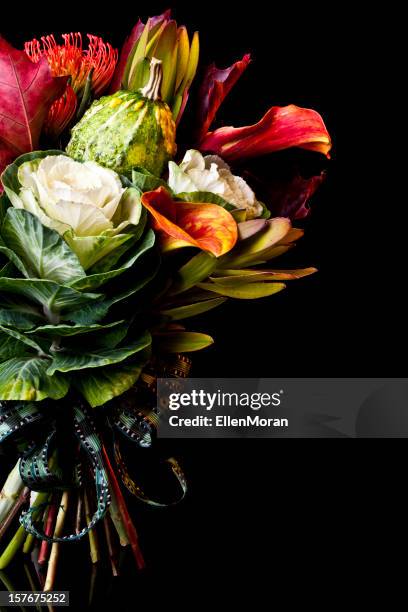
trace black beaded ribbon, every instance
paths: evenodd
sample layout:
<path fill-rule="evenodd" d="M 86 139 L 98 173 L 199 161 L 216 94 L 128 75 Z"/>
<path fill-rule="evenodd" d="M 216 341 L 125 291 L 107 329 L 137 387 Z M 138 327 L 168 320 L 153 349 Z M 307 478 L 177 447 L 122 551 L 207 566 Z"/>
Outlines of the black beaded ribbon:
<path fill-rule="evenodd" d="M 85 451 L 93 467 L 94 479 L 96 490 L 97 508 L 89 524 L 78 533 L 56 537 L 48 536 L 36 528 L 33 521 L 33 516 L 40 508 L 48 506 L 48 502 L 39 506 L 33 506 L 27 511 L 22 514 L 19 519 L 22 526 L 30 533 L 41 540 L 45 540 L 49 542 L 60 542 L 75 541 L 80 539 L 96 526 L 98 521 L 102 519 L 106 513 L 110 503 L 109 483 L 107 474 L 102 457 L 102 444 L 100 438 L 97 433 L 94 423 L 87 410 L 81 407 L 75 406 L 73 409 L 73 416 L 75 433 L 81 446 Z M 43 456 L 41 461 L 45 461 L 45 456 Z"/>
<path fill-rule="evenodd" d="M 187 357 L 175 354 L 169 362 L 157 362 L 151 369 L 144 372 L 140 380 L 140 388 L 149 398 L 147 403 L 133 395 L 134 389 L 127 400 L 121 397 L 107 405 L 106 410 L 101 412 L 103 419 L 102 429 L 97 428 L 89 410 L 79 401 L 73 401 L 72 405 L 65 404 L 59 412 L 63 417 L 62 425 L 56 416 L 55 403 L 39 402 L 0 402 L 0 444 L 13 445 L 20 456 L 20 474 L 25 486 L 35 491 L 61 491 L 82 486 L 82 465 L 77 452 L 69 456 L 69 447 L 61 443 L 61 431 L 65 436 L 65 427 L 70 427 L 91 468 L 96 494 L 96 510 L 89 523 L 78 533 L 56 537 L 48 536 L 37 528 L 35 521 L 41 510 L 50 505 L 49 501 L 31 507 L 20 516 L 20 522 L 27 532 L 40 539 L 50 542 L 76 541 L 85 536 L 105 515 L 110 504 L 109 481 L 103 458 L 103 443 L 100 433 L 108 424 L 113 435 L 113 446 L 118 473 L 129 492 L 148 505 L 162 507 L 179 503 L 185 496 L 187 489 L 186 479 L 177 461 L 173 458 L 166 459 L 165 464 L 170 467 L 181 489 L 181 495 L 172 503 L 162 503 L 149 498 L 142 489 L 130 476 L 120 448 L 120 437 L 122 436 L 143 448 L 149 448 L 152 444 L 159 418 L 154 407 L 156 376 L 184 377 L 188 375 L 191 363 Z M 68 476 L 60 463 L 65 459 L 77 459 L 70 466 Z M 142 409 L 134 406 L 147 406 Z"/>

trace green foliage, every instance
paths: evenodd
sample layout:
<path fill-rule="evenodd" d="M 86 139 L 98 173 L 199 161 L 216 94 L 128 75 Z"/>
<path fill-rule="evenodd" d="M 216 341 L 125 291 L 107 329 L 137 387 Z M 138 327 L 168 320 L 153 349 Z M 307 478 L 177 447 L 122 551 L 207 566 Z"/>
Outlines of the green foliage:
<path fill-rule="evenodd" d="M 154 232 L 146 226 L 146 213 L 140 204 L 139 191 L 132 187 L 127 193 L 134 199 L 123 203 L 133 207 L 132 216 L 140 220 L 133 230 L 123 235 L 128 243 L 102 257 L 96 252 L 97 263 L 85 271 L 78 256 L 70 247 L 69 238 L 42 224 L 36 215 L 17 207 L 10 206 L 7 195 L 0 199 L 0 254 L 4 260 L 0 269 L 0 400 L 42 401 L 47 398 L 58 400 L 67 394 L 70 387 L 75 386 L 92 406 L 100 405 L 122 393 L 135 383 L 149 354 L 151 337 L 148 331 L 132 325 L 132 315 L 128 301 L 153 281 L 158 269 Z M 6 170 L 6 181 L 11 190 L 17 187 L 17 176 L 21 158 L 12 169 Z M 118 317 L 112 318 L 109 311 L 115 305 Z M 121 316 L 122 306 L 127 314 Z M 39 159 L 33 154 L 31 160 Z"/>

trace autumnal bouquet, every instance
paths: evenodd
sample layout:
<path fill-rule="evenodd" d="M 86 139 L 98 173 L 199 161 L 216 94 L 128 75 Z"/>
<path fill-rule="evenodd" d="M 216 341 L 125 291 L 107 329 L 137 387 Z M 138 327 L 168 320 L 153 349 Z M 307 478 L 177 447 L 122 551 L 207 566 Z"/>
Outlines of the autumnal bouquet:
<path fill-rule="evenodd" d="M 187 330 L 185 320 L 220 306 L 229 298 L 254 299 L 272 295 L 286 288 L 284 282 L 311 274 L 315 269 L 283 270 L 264 266 L 289 250 L 303 233 L 291 221 L 307 216 L 309 200 L 323 176 L 297 177 L 282 190 L 269 189 L 268 201 L 260 201 L 250 184 L 233 169 L 271 153 L 296 146 L 328 156 L 332 143 L 319 113 L 295 106 L 271 107 L 258 123 L 244 127 L 223 127 L 210 131 L 220 106 L 250 62 L 249 54 L 225 70 L 212 65 L 204 71 L 193 112 L 197 122 L 183 142 L 175 144 L 199 60 L 199 33 L 190 38 L 185 26 L 178 27 L 168 11 L 134 27 L 119 53 L 97 36 L 65 34 L 59 42 L 52 35 L 26 42 L 24 50 L 17 50 L 0 37 L 0 160 L 1 180 L 0 225 L 0 444 L 3 452 L 18 459 L 0 494 L 0 569 L 5 568 L 19 551 L 34 552 L 44 591 L 52 590 L 61 543 L 89 537 L 92 561 L 99 560 L 98 529 L 105 535 L 114 574 L 116 545 L 131 545 L 138 567 L 144 566 L 137 536 L 120 483 L 145 502 L 156 505 L 131 478 L 122 448 L 125 439 L 145 448 L 151 445 L 157 420 L 154 395 L 155 375 L 186 376 L 189 368 L 188 353 L 205 348 L 214 341 L 208 335 Z M 177 461 L 169 459 L 168 464 L 184 493 L 187 485 Z"/>

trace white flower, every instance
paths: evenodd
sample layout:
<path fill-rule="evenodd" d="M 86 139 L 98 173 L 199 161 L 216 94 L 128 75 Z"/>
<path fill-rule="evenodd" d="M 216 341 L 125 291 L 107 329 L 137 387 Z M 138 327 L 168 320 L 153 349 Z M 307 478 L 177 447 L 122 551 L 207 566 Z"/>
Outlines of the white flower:
<path fill-rule="evenodd" d="M 175 194 L 188 193 L 203 191 L 214 193 L 220 196 L 238 209 L 247 209 L 247 219 L 252 219 L 262 215 L 263 209 L 262 204 L 257 201 L 254 192 L 241 177 L 233 175 L 228 165 L 218 156 L 203 156 L 197 150 L 188 150 L 180 166 L 173 162 L 169 162 L 169 175 L 168 184 Z"/>
<path fill-rule="evenodd" d="M 138 225 L 142 208 L 133 189 L 124 189 L 118 174 L 91 161 L 80 163 L 65 155 L 52 155 L 27 161 L 19 167 L 17 177 L 21 189 L 17 192 L 11 192 L 9 196 L 14 207 L 25 209 L 39 218 L 42 224 L 59 232 L 78 256 L 84 268 L 88 268 L 108 253 L 128 239 L 130 235 L 121 233 L 129 224 Z"/>

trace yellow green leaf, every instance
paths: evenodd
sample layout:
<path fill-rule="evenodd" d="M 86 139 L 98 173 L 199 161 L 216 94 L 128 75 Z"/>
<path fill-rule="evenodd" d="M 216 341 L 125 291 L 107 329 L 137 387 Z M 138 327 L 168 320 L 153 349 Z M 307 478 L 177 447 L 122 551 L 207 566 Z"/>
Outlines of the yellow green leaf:
<path fill-rule="evenodd" d="M 215 342 L 209 335 L 195 332 L 177 331 L 173 332 L 165 332 L 155 335 L 154 339 L 159 351 L 174 353 L 182 353 L 199 351 L 209 346 Z"/>
<path fill-rule="evenodd" d="M 189 61 L 190 47 L 189 39 L 186 27 L 183 26 L 178 28 L 177 39 L 178 37 L 177 54 L 177 69 L 176 82 L 175 87 L 177 92 L 179 87 L 183 80 L 187 70 Z"/>
<path fill-rule="evenodd" d="M 236 287 L 215 283 L 199 283 L 197 286 L 202 289 L 228 297 L 239 299 L 257 299 L 275 294 L 283 290 L 287 286 L 283 283 L 265 282 L 256 282 L 254 283 L 240 284 Z"/>

